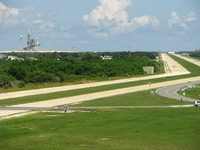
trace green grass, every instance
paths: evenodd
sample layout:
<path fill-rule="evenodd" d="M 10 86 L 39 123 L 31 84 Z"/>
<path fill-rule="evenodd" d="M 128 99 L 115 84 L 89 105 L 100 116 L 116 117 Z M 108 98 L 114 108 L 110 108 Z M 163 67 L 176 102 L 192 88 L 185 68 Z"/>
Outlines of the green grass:
<path fill-rule="evenodd" d="M 157 149 L 164 150 L 198 150 L 200 145 L 199 141 L 200 137 L 200 132 L 199 128 L 200 120 L 200 108 L 183 108 L 129 109 L 97 109 L 92 112 L 60 113 L 53 112 L 39 113 L 17 118 L 0 120 L 0 149 L 5 150 L 38 150 L 43 149 L 58 150 L 103 150 L 110 150 L 114 149 L 125 150 L 153 150 Z M 36 101 L 46 100 L 83 94 L 114 89 L 128 87 L 145 84 L 151 82 L 153 83 L 172 80 L 200 75 L 199 67 L 178 58 L 175 58 L 179 61 L 181 61 L 182 65 L 188 67 L 193 74 L 167 78 L 154 79 L 146 81 L 141 81 L 118 84 L 66 91 L 19 98 L 0 101 L 1 106 L 14 104 L 25 103 Z M 141 92 L 126 94 L 85 102 L 76 106 L 128 106 L 171 105 L 180 105 L 179 101 L 173 100 L 157 95 L 151 95 L 149 91 L 141 91 Z M 189 104 L 187 101 L 182 104 Z"/>
<path fill-rule="evenodd" d="M 3 120 L 0 121 L 0 148 L 3 150 L 41 150 L 45 149 L 56 150 L 115 150 L 153 150 L 157 149 L 162 150 L 198 150 L 200 145 L 199 141 L 200 137 L 200 132 L 199 128 L 200 120 L 199 116 L 200 112 L 200 108 L 167 108 L 161 109 L 157 108 L 157 109 L 107 109 L 95 110 L 94 112 L 60 113 L 40 113 L 13 119 Z"/>
<path fill-rule="evenodd" d="M 183 92 L 184 92 L 185 93 L 185 97 L 193 98 L 196 99 L 200 100 L 200 86 L 196 86 L 198 87 L 190 88 L 189 88 L 185 90 L 182 92 L 183 91 L 179 91 L 178 94 L 183 95 Z"/>
<path fill-rule="evenodd" d="M 97 106 L 155 106 L 174 105 L 181 105 L 181 102 L 176 100 L 171 99 L 154 94 L 155 95 L 150 94 L 151 89 L 150 91 L 143 91 L 134 93 L 130 93 L 121 95 L 114 96 L 103 98 L 98 99 L 81 103 L 82 104 L 72 105 L 74 107 L 78 107 Z M 191 104 L 190 102 L 183 102 L 182 105 Z"/>
<path fill-rule="evenodd" d="M 2 101 L 0 101 L 0 106 L 7 106 L 16 104 L 20 104 L 32 102 L 48 100 L 58 98 L 73 96 L 78 95 L 91 93 L 109 90 L 117 89 L 135 86 L 146 84 L 148 84 L 150 81 L 152 84 L 155 83 L 179 79 L 190 77 L 199 76 L 200 74 L 200 67 L 186 61 L 174 56 L 170 55 L 174 59 L 182 65 L 191 72 L 191 74 L 178 76 L 163 78 L 154 79 L 148 80 L 137 81 L 124 83 L 108 85 L 96 87 L 80 89 L 67 91 L 51 93 L 49 94 L 44 94 L 32 96 L 28 96 L 24 97 L 10 99 Z"/>

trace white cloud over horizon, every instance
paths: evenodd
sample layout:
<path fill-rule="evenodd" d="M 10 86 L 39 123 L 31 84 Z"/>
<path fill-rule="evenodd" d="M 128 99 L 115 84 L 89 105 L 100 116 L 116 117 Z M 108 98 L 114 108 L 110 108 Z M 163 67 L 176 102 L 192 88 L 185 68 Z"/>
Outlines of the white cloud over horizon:
<path fill-rule="evenodd" d="M 97 37 L 105 37 L 109 35 L 121 33 L 129 31 L 133 31 L 137 29 L 145 26 L 150 25 L 155 28 L 159 26 L 160 23 L 158 19 L 154 16 L 146 15 L 134 18 L 129 21 L 129 17 L 127 12 L 125 9 L 130 6 L 132 5 L 132 4 L 131 0 L 98 0 L 100 1 L 100 5 L 98 6 L 89 13 L 91 14 L 85 15 L 84 14 L 83 19 L 86 23 L 90 29 L 89 31 L 90 31 Z"/>
<path fill-rule="evenodd" d="M 171 12 L 171 17 L 168 21 L 168 26 L 169 28 L 173 28 L 174 26 L 178 26 L 184 28 L 186 30 L 188 30 L 188 23 L 192 22 L 198 19 L 196 16 L 195 12 L 191 12 L 187 14 L 187 18 L 183 21 L 181 20 L 178 14 L 174 11 L 175 12 Z"/>
<path fill-rule="evenodd" d="M 19 12 L 20 10 L 16 8 L 10 8 L 6 6 L 1 2 L 0 3 L 0 26 L 4 28 L 14 26 L 20 23 L 19 22 L 19 21 L 17 17 L 19 14 Z"/>
<path fill-rule="evenodd" d="M 191 12 L 187 14 L 187 19 L 186 17 L 185 22 L 190 22 L 194 21 L 198 19 L 195 12 Z"/>

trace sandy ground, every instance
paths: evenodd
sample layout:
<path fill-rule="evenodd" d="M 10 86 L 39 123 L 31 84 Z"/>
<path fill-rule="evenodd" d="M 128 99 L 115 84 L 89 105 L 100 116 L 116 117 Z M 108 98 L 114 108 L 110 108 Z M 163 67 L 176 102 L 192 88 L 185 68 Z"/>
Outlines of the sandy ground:
<path fill-rule="evenodd" d="M 11 98 L 15 98 L 19 97 L 35 95 L 40 94 L 45 94 L 55 92 L 65 91 L 79 89 L 93 87 L 106 85 L 122 83 L 137 81 L 144 80 L 159 78 L 165 77 L 179 75 L 183 74 L 187 74 L 191 73 L 189 72 L 183 67 L 175 61 L 172 59 L 166 54 L 162 54 L 162 57 L 167 67 L 168 68 L 164 70 L 170 70 L 165 74 L 157 75 L 153 75 L 144 77 L 140 77 L 125 79 L 109 81 L 99 82 L 84 84 L 75 85 L 67 86 L 55 87 L 51 88 L 47 88 L 32 90 L 22 91 L 16 92 L 4 93 L 0 94 L 0 100 L 8 99 Z"/>
<path fill-rule="evenodd" d="M 195 59 L 191 57 L 182 56 L 178 54 L 172 54 L 180 58 L 190 62 L 198 66 L 200 66 L 200 60 Z"/>
<path fill-rule="evenodd" d="M 186 69 L 177 62 L 172 59 L 171 60 L 171 56 L 170 58 L 167 54 L 162 54 L 162 58 L 164 62 L 165 68 L 165 72 L 168 74 L 176 74 L 189 73 Z"/>
<path fill-rule="evenodd" d="M 174 81 L 172 81 L 157 83 L 149 85 L 144 85 L 132 87 L 113 90 L 82 95 L 56 99 L 52 100 L 23 104 L 10 106 L 11 107 L 50 107 L 67 104 L 75 103 L 85 101 L 92 100 L 100 98 L 129 93 L 134 92 L 156 88 L 185 82 L 190 81 L 196 81 L 200 80 L 200 77 L 193 77 L 195 78 L 186 79 L 182 79 Z M 142 77 L 127 79 L 111 81 L 93 83 L 70 86 L 66 86 L 53 88 L 48 88 L 36 90 L 32 90 L 19 92 L 14 92 L 10 93 L 0 94 L 1 99 L 17 97 L 40 94 L 56 92 L 82 88 L 99 86 L 112 84 L 129 82 L 134 81 L 145 80 L 149 79 L 158 78 L 183 74 L 188 74 L 189 72 L 179 64 L 175 61 L 165 54 L 162 54 L 163 59 L 167 65 L 169 70 L 170 70 L 167 74 Z M 28 110 L 0 110 L 0 117 L 26 112 Z"/>

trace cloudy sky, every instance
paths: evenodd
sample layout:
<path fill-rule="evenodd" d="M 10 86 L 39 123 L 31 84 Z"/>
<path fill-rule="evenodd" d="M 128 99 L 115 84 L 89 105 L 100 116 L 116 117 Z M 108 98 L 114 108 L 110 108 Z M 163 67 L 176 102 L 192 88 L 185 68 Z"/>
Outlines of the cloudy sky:
<path fill-rule="evenodd" d="M 31 27 L 31 34 L 35 37 L 39 37 L 41 45 L 40 49 L 63 50 L 92 51 L 157 51 L 159 50 L 166 51 L 195 50 L 200 48 L 200 0 L 0 0 L 0 50 L 14 50 L 19 49 L 19 36 L 23 34 L 23 44 L 25 47 L 27 36 L 28 28 Z"/>

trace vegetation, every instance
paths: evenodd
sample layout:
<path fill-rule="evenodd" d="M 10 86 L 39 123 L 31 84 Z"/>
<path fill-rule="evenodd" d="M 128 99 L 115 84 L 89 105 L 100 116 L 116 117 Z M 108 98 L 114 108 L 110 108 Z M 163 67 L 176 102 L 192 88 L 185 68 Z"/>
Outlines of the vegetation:
<path fill-rule="evenodd" d="M 157 106 L 176 105 L 181 105 L 180 101 L 160 96 L 161 95 L 154 94 L 150 94 L 152 93 L 150 92 L 154 90 L 149 90 L 147 91 L 143 91 L 139 92 L 131 93 L 120 95 L 103 98 L 98 99 L 90 101 L 85 102 L 80 104 L 73 105 L 71 106 L 76 107 L 99 106 Z M 181 104 L 192 104 L 189 102 L 184 102 Z"/>
<path fill-rule="evenodd" d="M 176 61 L 179 63 L 190 72 L 192 73 L 187 75 L 181 76 L 185 78 L 188 77 L 200 76 L 200 71 L 199 66 L 196 65 L 187 61 L 177 57 L 173 55 L 170 55 L 170 57 L 171 57 Z M 180 77 L 179 75 L 178 77 Z"/>
<path fill-rule="evenodd" d="M 114 149 L 125 150 L 136 149 L 153 150 L 158 149 L 167 150 L 171 149 L 176 150 L 186 150 L 190 149 L 195 150 L 199 150 L 199 142 L 200 134 L 199 130 L 200 116 L 199 118 L 200 109 L 196 108 L 163 108 L 161 109 L 157 108 L 155 109 L 97 109 L 92 112 L 61 113 L 52 112 L 40 113 L 13 119 L 1 120 L 0 125 L 0 145 L 1 149 L 6 150 L 14 149 L 17 150 L 31 150 L 46 149 L 57 150 L 55 149 L 64 150 L 68 149 L 73 150 L 85 150 L 92 149 L 99 150 Z"/>
<path fill-rule="evenodd" d="M 167 81 L 184 78 L 189 77 L 198 76 L 200 75 L 200 71 L 199 67 L 193 64 L 181 59 L 174 56 L 172 56 L 173 58 L 191 72 L 191 74 L 185 75 L 177 76 L 166 78 L 162 78 L 147 80 L 137 81 L 125 83 L 115 84 L 102 86 L 89 88 L 79 89 L 67 91 L 59 92 L 54 93 L 37 95 L 33 96 L 29 96 L 18 98 L 10 99 L 5 101 L 0 101 L 0 106 L 4 106 L 18 104 L 26 103 L 31 102 L 48 100 L 52 99 L 65 97 L 77 95 L 84 94 L 109 90 L 122 88 L 140 85 L 147 84 L 150 82 L 153 84 L 154 83 L 165 81 Z"/>
<path fill-rule="evenodd" d="M 58 59 L 62 60 L 70 58 L 79 58 L 79 59 L 84 57 L 85 55 L 90 54 L 98 58 L 100 58 L 100 56 L 113 56 L 113 58 L 119 58 L 123 57 L 124 58 L 141 57 L 145 56 L 153 60 L 158 56 L 158 52 L 138 52 L 124 51 L 122 52 L 88 52 L 85 53 L 85 52 L 63 53 L 62 52 L 60 53 L 56 52 L 52 53 L 36 53 L 38 52 L 32 53 L 14 53 L 13 51 L 12 55 L 17 56 L 21 58 L 27 59 L 32 57 L 33 58 L 41 59 L 45 59 L 49 58 Z M 8 55 L 10 54 L 5 54 Z"/>
<path fill-rule="evenodd" d="M 184 96 L 196 99 L 199 99 L 200 101 L 200 86 L 197 86 L 193 88 L 189 88 L 185 90 L 184 91 L 185 95 Z M 178 94 L 183 95 L 183 92 L 181 91 L 179 91 Z"/>
<path fill-rule="evenodd" d="M 199 140 L 200 136 L 199 127 L 200 119 L 199 117 L 200 109 L 196 108 L 151 108 L 149 109 L 96 109 L 91 112 L 79 112 L 71 113 L 55 112 L 53 111 L 34 114 L 18 118 L 6 119 L 0 121 L 0 148 L 6 150 L 13 149 L 18 150 L 23 150 L 27 149 L 32 150 L 40 149 L 63 150 L 67 149 L 78 150 L 84 150 L 93 149 L 97 150 L 108 149 L 140 149 L 149 150 L 160 149 L 167 150 L 171 149 L 178 150 L 186 150 L 190 149 L 195 150 L 199 150 Z M 89 102 L 89 101 L 79 105 L 80 106 L 91 106 L 138 105 L 168 105 L 181 103 L 178 101 L 173 101 L 167 98 L 161 97 L 157 95 L 150 95 L 150 90 L 141 92 L 112 97 Z M 111 85 L 64 92 L 62 93 L 57 93 L 57 96 L 63 96 L 67 93 L 70 95 L 77 94 L 76 92 L 82 93 L 106 90 L 110 89 L 143 84 L 172 80 L 187 77 L 196 76 L 200 74 L 197 66 L 179 59 L 183 65 L 184 63 L 193 74 L 182 76 L 158 79 L 154 79 L 147 81 L 142 81 Z M 51 94 L 53 95 L 48 94 L 50 98 L 56 93 Z M 35 99 L 38 97 L 31 96 Z M 45 98 L 47 95 L 43 95 Z"/>
<path fill-rule="evenodd" d="M 12 61 L 8 60 L 0 60 L 0 74 L 1 72 L 0 81 L 0 86 L 4 87 L 8 86 L 12 86 L 13 81 L 22 81 L 16 86 L 23 87 L 27 83 L 32 83 L 55 82 L 59 82 L 75 80 L 91 79 L 97 77 L 103 78 L 131 76 L 146 74 L 141 67 L 148 66 L 154 66 L 155 72 L 159 72 L 159 68 L 160 68 L 158 63 L 154 61 L 150 61 L 150 58 L 144 56 L 146 53 L 141 57 L 136 56 L 128 57 L 123 57 L 123 54 L 121 57 L 117 57 L 111 60 L 103 60 L 93 54 L 89 53 L 85 53 L 82 57 L 78 58 L 72 58 L 62 57 L 62 59 L 47 58 L 36 60 L 26 60 L 22 61 L 16 60 Z M 149 57 L 153 57 L 155 55 L 150 55 Z"/>
<path fill-rule="evenodd" d="M 194 52 L 189 52 L 189 54 L 192 58 L 193 57 L 200 59 L 200 51 L 196 51 Z"/>
<path fill-rule="evenodd" d="M 195 50 L 197 51 L 181 51 L 177 53 L 181 54 L 185 53 L 189 54 L 189 56 L 199 59 L 200 59 L 200 50 Z"/>

